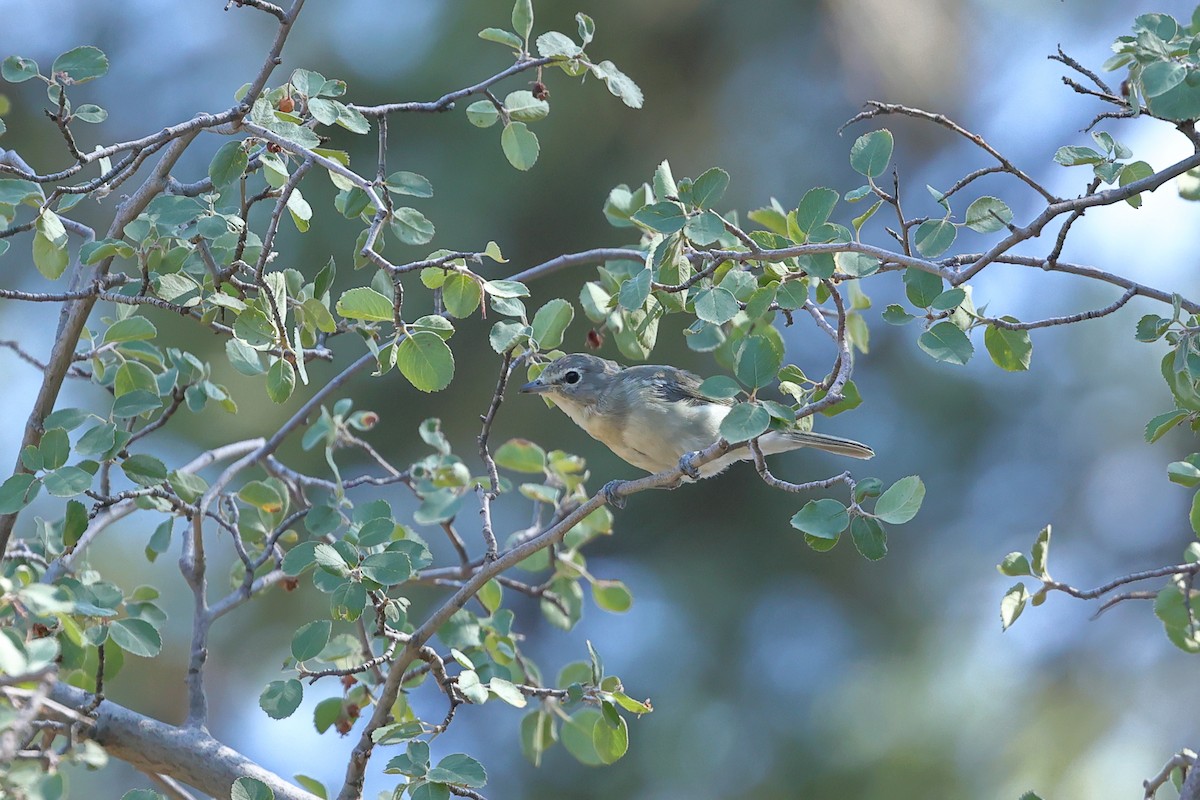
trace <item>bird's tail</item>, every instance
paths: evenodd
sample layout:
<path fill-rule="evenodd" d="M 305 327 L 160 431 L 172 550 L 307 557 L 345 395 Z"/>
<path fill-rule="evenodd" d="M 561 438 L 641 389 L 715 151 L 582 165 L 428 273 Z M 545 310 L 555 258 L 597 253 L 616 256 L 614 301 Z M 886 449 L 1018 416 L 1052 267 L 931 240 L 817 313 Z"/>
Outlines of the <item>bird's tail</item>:
<path fill-rule="evenodd" d="M 762 442 L 767 445 L 763 450 L 780 452 L 801 447 L 809 447 L 840 455 L 861 459 L 870 459 L 876 454 L 869 446 L 853 440 L 841 437 L 809 431 L 782 431 L 763 437 Z M 766 440 L 777 437 L 774 447 Z"/>

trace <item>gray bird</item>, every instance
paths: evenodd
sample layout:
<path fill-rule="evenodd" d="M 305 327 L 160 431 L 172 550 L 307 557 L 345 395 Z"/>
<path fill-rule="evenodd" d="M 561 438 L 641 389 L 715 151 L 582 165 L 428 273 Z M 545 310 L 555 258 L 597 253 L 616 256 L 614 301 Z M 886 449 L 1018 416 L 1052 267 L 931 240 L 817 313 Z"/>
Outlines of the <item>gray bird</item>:
<path fill-rule="evenodd" d="M 612 361 L 586 354 L 569 354 L 550 363 L 537 379 L 522 386 L 520 392 L 545 394 L 578 425 L 628 463 L 652 473 L 678 467 L 683 456 L 707 448 L 720 438 L 719 426 L 735 401 L 714 400 L 699 393 L 700 379 L 692 373 L 668 366 L 643 365 L 624 368 Z M 871 458 L 875 453 L 870 447 L 849 439 L 813 432 L 789 431 L 768 431 L 758 439 L 762 452 L 767 455 L 808 447 L 860 459 Z M 713 476 L 735 462 L 754 458 L 747 445 L 742 444 L 723 456 L 698 468 L 699 477 Z"/>

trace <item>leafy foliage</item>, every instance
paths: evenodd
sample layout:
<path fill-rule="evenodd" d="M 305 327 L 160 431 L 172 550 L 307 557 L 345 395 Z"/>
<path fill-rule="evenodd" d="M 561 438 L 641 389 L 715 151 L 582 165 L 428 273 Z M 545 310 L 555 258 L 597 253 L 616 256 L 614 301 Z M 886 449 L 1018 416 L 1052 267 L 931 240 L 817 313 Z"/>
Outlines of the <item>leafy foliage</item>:
<path fill-rule="evenodd" d="M 350 102 L 347 83 L 304 68 L 268 87 L 273 57 L 224 114 L 205 115 L 151 137 L 73 155 L 76 166 L 47 177 L 5 163 L 0 184 L 0 257 L 18 242 L 45 283 L 71 281 L 64 355 L 47 368 L 48 387 L 72 369 L 101 390 L 89 408 L 34 408 L 15 470 L 0 483 L 0 542 L 44 490 L 57 513 L 24 524 L 0 574 L 0 669 L 22 690 L 46 677 L 94 693 L 118 676 L 127 657 L 158 657 L 168 616 L 155 588 L 122 588 L 78 560 L 114 520 L 137 511 L 154 521 L 143 553 L 152 562 L 180 535 L 182 576 L 197 592 L 189 723 L 202 726 L 204 637 L 217 618 L 274 586 L 322 597 L 321 611 L 292 634 L 281 677 L 264 686 L 258 704 L 274 720 L 297 713 L 308 681 L 340 686 L 312 712 L 316 730 L 348 733 L 369 708 L 357 752 L 388 751 L 385 770 L 413 800 L 474 793 L 489 781 L 483 762 L 465 753 L 432 753 L 459 706 L 495 702 L 526 710 L 519 727 L 522 750 L 534 765 L 557 743 L 584 765 L 614 764 L 631 746 L 628 718 L 653 711 L 606 671 L 595 646 L 548 681 L 523 644 L 530 624 L 514 611 L 516 594 L 532 597 L 551 626 L 571 631 L 584 615 L 586 594 L 604 612 L 625 613 L 634 601 L 625 582 L 591 574 L 585 549 L 615 526 L 582 457 L 515 437 L 493 448 L 488 436 L 510 380 L 521 370 L 532 380 L 563 345 L 577 310 L 568 298 L 551 298 L 530 315 L 528 282 L 563 266 L 596 262 L 570 256 L 502 278 L 487 272 L 506 260 L 496 242 L 426 251 L 439 236 L 438 224 L 417 207 L 435 191 L 427 177 L 407 170 L 388 172 L 383 120 L 393 113 L 446 110 L 464 98 L 468 125 L 500 128 L 501 153 L 521 172 L 535 168 L 543 146 L 531 127 L 551 114 L 544 72 L 595 78 L 630 109 L 643 106 L 642 89 L 610 61 L 593 58 L 594 21 L 578 13 L 575 34 L 537 30 L 531 0 L 515 0 L 508 28 L 488 27 L 478 37 L 512 50 L 513 65 L 493 78 L 432 103 L 371 107 Z M 942 191 L 927 186 L 919 217 L 902 210 L 893 132 L 880 126 L 857 137 L 845 157 L 865 184 L 847 191 L 811 186 L 793 208 L 775 200 L 742 216 L 721 204 L 732 178 L 718 166 L 678 180 L 667 160 L 638 186 L 617 185 L 602 204 L 605 217 L 626 242 L 608 249 L 577 297 L 593 343 L 611 342 L 629 361 L 651 360 L 666 317 L 681 317 L 686 345 L 724 371 L 701 382 L 699 394 L 730 405 L 708 459 L 734 445 L 753 455 L 764 485 L 796 493 L 843 487 L 847 496 L 808 498 L 790 519 L 813 551 L 830 551 L 846 532 L 863 558 L 877 561 L 888 551 L 888 528 L 915 520 L 927 492 L 921 477 L 855 479 L 849 474 L 797 485 L 772 476 L 755 447 L 764 434 L 808 432 L 815 417 L 849 412 L 864 401 L 852 373 L 871 353 L 872 288 L 889 280 L 905 299 L 879 312 L 885 323 L 911 327 L 915 347 L 948 368 L 968 365 L 979 341 L 1003 372 L 1029 370 L 1035 329 L 1105 316 L 1139 293 L 1171 308 L 1138 321 L 1135 338 L 1166 350 L 1160 369 L 1175 406 L 1146 424 L 1148 443 L 1181 425 L 1200 430 L 1200 304 L 1108 274 L 1127 294 L 1106 309 L 1035 322 L 990 316 L 974 297 L 973 277 L 994 263 L 1026 264 L 1010 250 L 1040 232 L 1045 220 L 1021 224 L 1004 198 L 978 194 L 956 215 L 975 178 L 998 171 L 1043 195 L 1049 219 L 1120 201 L 1133 206 L 1167 178 L 1183 178 L 1182 196 L 1197 200 L 1197 160 L 1157 171 L 1106 131 L 1095 131 L 1092 145 L 1064 144 L 1053 157 L 1062 167 L 1090 166 L 1090 187 L 1076 200 L 1062 201 L 953 122 L 905 107 L 874 104 L 854 122 L 894 113 L 926 119 L 965 135 L 1001 162 Z M 454 384 L 457 353 L 492 358 L 500 364 L 497 385 L 477 439 L 479 463 L 458 453 L 436 417 L 412 426 L 425 448 L 411 463 L 393 466 L 368 441 L 381 416 L 335 395 L 357 371 L 392 372 L 419 392 L 441 392 Z M 1183 123 L 1200 118 L 1199 24 L 1151 13 L 1137 18 L 1105 67 L 1128 73 L 1120 114 Z M 6 82 L 43 81 L 63 140 L 75 151 L 70 125 L 103 123 L 108 112 L 92 104 L 71 105 L 79 86 L 107 75 L 109 58 L 89 44 L 61 53 L 44 76 L 36 61 L 13 54 L 0 67 Z M 214 148 L 193 185 L 156 178 L 118 207 L 106 236 L 70 246 L 83 227 L 71 211 L 82 196 L 104 197 L 161 149 L 165 176 L 202 129 L 230 138 Z M 186 462 L 151 434 L 208 410 L 231 415 L 264 397 L 294 413 L 272 436 L 225 443 Z M 1191 542 L 1181 563 L 1162 570 L 1153 609 L 1171 643 L 1190 653 L 1200 651 L 1192 578 L 1200 569 L 1200 544 Z M 1003 629 L 1054 590 L 1090 599 L 1110 590 L 1084 592 L 1050 578 L 1048 525 L 1027 553 L 1011 553 L 998 565 L 1002 575 L 1023 578 L 1000 599 Z M 358 231 L 350 258 L 281 259 L 276 236 L 282 224 L 301 234 L 337 215 Z M 799 317 L 832 346 L 828 367 L 810 376 L 789 360 L 783 332 Z M 227 595 L 208 603 L 204 528 L 218 529 L 236 557 Z M 197 357 L 163 322 L 171 316 L 222 338 L 223 362 Z M 301 447 L 321 455 L 327 472 L 309 476 L 282 462 L 276 452 L 287 435 L 300 431 Z M 381 164 L 353 170 L 342 136 L 379 134 Z M 492 503 L 532 506 L 536 522 L 529 530 L 493 531 Z M 311 380 L 308 367 L 349 350 L 366 352 L 322 386 Z M 410 514 L 353 490 L 365 485 L 402 487 L 414 500 Z M 1168 479 L 1189 490 L 1200 490 L 1200 453 L 1168 465 Z M 326 175 L 337 191 L 329 207 L 314 207 L 303 194 L 312 174 Z M 247 799 L 274 796 L 263 780 L 244 778 L 213 791 Z M 456 588 L 432 613 L 412 610 L 418 585 Z M 410 693 L 425 684 L 450 705 L 445 717 L 410 702 Z M 90 764 L 96 752 L 60 735 L 55 756 Z M 530 69 L 538 80 L 501 98 L 489 87 Z M 347 448 L 363 452 L 382 472 L 348 475 Z M 446 535 L 459 561 L 436 565 L 429 535 Z M 875 214 L 889 205 L 900 221 L 886 250 Z M 471 341 L 455 340 L 459 325 L 478 316 L 491 326 Z M 479 512 L 482 556 L 457 531 Z M 4 694 L 0 710 L 12 722 L 24 696 Z M 224 384 L 230 369 L 254 384 L 253 395 Z M 266 224 L 254 225 L 251 211 L 262 201 L 272 208 Z M 1200 494 L 1196 492 L 1188 521 L 1200 537 Z M 210 481 L 197 473 L 218 460 L 228 466 Z M 354 765 L 346 787 L 361 792 L 362 766 Z M 679 485 L 677 469 L 656 477 L 659 486 Z M 1038 267 L 1058 270 L 1061 244 Z"/>

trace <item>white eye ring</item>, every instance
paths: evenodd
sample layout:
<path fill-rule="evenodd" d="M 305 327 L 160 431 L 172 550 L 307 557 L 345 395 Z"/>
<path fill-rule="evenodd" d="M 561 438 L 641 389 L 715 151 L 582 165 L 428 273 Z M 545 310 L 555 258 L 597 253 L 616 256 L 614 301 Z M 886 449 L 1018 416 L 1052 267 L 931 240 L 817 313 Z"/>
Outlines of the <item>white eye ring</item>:
<path fill-rule="evenodd" d="M 564 383 L 571 385 L 578 383 L 581 378 L 579 372 L 573 370 L 566 372 L 563 379 Z"/>

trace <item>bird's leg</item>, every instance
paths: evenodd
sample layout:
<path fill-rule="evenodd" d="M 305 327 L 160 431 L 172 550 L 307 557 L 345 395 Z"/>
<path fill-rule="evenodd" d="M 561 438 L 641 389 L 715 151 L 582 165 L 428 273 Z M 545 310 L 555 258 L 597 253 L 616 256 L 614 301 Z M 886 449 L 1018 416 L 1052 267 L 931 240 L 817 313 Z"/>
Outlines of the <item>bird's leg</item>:
<path fill-rule="evenodd" d="M 604 494 L 606 503 L 618 509 L 623 509 L 626 503 L 625 498 L 621 496 L 622 490 L 627 482 L 620 480 L 611 480 L 602 487 L 601 492 Z"/>
<path fill-rule="evenodd" d="M 679 460 L 678 467 L 682 472 L 694 481 L 699 480 L 701 477 L 699 470 L 694 464 L 695 457 L 699 455 L 699 451 L 685 453 Z"/>

